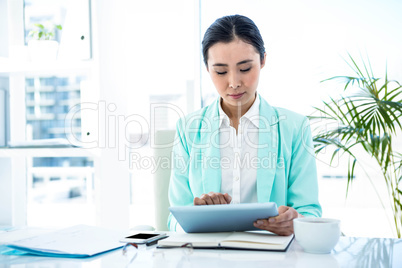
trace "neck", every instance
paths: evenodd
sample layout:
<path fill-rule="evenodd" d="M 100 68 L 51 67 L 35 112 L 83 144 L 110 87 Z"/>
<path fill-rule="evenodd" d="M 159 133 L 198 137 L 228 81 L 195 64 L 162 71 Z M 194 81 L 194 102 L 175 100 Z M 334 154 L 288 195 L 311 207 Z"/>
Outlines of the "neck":
<path fill-rule="evenodd" d="M 238 122 L 241 117 L 248 111 L 253 104 L 255 100 L 256 96 L 255 95 L 251 102 L 241 105 L 239 102 L 239 105 L 235 106 L 229 105 L 221 99 L 221 105 L 223 110 L 227 115 L 231 121 L 233 121 Z"/>

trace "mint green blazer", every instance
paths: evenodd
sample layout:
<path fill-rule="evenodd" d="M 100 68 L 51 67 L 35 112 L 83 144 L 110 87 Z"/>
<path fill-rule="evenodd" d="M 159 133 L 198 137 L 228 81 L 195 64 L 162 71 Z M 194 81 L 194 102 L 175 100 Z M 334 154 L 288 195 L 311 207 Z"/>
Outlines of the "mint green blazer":
<path fill-rule="evenodd" d="M 306 117 L 282 108 L 272 107 L 261 97 L 257 95 L 260 99 L 259 136 L 258 145 L 258 157 L 253 164 L 257 169 L 257 196 L 258 202 L 274 202 L 279 206 L 284 205 L 292 207 L 304 216 L 321 217 L 321 207 L 318 201 L 318 192 L 317 173 L 310 126 Z M 210 192 L 221 192 L 221 176 L 219 140 L 219 98 L 214 103 L 186 116 L 178 121 L 176 137 L 172 153 L 172 168 L 169 189 L 169 200 L 171 206 L 192 206 L 194 198 Z M 177 221 L 170 213 L 168 220 L 168 226 L 171 231 L 176 231 Z"/>

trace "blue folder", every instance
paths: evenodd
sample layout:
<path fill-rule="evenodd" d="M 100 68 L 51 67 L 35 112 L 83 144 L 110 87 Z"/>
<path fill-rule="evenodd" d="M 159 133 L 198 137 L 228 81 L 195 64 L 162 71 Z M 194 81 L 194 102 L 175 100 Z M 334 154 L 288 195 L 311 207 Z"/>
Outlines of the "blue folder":
<path fill-rule="evenodd" d="M 277 205 L 273 202 L 266 203 L 254 203 L 240 204 L 218 205 L 188 206 L 183 206 L 171 207 L 168 208 L 186 233 L 216 232 L 247 231 L 252 230 L 261 230 L 253 226 L 254 221 L 261 219 L 266 219 L 270 217 L 278 215 Z"/>

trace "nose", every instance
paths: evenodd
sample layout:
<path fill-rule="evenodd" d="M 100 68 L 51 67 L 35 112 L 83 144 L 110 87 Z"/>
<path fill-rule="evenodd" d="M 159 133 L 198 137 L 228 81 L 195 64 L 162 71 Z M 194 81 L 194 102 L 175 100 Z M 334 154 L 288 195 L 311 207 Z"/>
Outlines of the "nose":
<path fill-rule="evenodd" d="M 232 72 L 230 76 L 229 77 L 229 87 L 235 89 L 241 86 L 241 84 L 238 74 L 236 72 Z"/>

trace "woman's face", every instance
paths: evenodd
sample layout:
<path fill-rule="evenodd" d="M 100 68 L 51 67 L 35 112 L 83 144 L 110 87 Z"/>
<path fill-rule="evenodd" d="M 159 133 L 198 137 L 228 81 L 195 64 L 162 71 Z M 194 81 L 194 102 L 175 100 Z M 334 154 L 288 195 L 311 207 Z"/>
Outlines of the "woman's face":
<path fill-rule="evenodd" d="M 260 55 L 253 46 L 238 39 L 228 43 L 219 42 L 210 47 L 208 51 L 208 64 L 207 69 L 216 88 L 223 101 L 223 108 L 239 108 L 239 107 L 248 109 L 254 101 L 259 80 L 260 70 L 265 66 L 265 54 L 264 59 L 261 63 Z"/>

